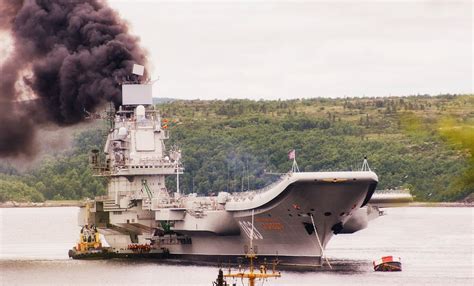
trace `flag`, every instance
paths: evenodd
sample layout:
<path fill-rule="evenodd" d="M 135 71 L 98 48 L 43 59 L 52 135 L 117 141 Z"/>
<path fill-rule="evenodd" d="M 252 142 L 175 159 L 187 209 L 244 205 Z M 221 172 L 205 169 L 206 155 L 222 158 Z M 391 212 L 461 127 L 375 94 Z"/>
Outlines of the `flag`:
<path fill-rule="evenodd" d="M 294 148 L 293 150 L 289 151 L 288 154 L 288 159 L 290 160 L 294 160 L 296 157 L 296 152 Z"/>

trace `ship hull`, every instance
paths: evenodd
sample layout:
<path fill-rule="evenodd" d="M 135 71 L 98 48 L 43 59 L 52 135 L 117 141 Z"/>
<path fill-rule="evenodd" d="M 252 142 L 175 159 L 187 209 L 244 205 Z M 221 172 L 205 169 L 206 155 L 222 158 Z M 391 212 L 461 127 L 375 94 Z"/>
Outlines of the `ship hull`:
<path fill-rule="evenodd" d="M 319 265 L 321 261 L 322 250 L 318 242 L 318 237 L 324 249 L 331 238 L 348 219 L 353 213 L 359 209 L 367 196 L 372 180 L 361 180 L 357 182 L 298 182 L 291 184 L 278 196 L 266 204 L 254 209 L 254 243 L 258 248 L 258 254 L 265 256 L 281 256 L 283 264 L 287 258 L 289 263 L 315 264 Z M 191 255 L 241 255 L 244 250 L 244 246 L 249 244 L 252 222 L 251 211 L 235 211 L 233 215 L 238 222 L 241 231 L 239 235 L 220 236 L 210 233 L 189 233 L 193 244 L 169 246 L 171 254 Z M 319 237 L 314 232 L 315 227 Z"/>
<path fill-rule="evenodd" d="M 253 243 L 259 256 L 271 259 L 278 257 L 282 265 L 320 266 L 325 247 L 334 235 L 344 231 L 344 224 L 357 214 L 363 214 L 367 213 L 365 204 L 375 188 L 377 180 L 371 176 L 352 178 L 351 172 L 344 172 L 343 176 L 337 172 L 335 178 L 324 178 L 308 176 L 301 178 L 287 177 L 288 183 L 283 182 L 280 190 L 270 199 L 263 199 L 253 198 L 259 206 L 253 207 L 249 204 L 251 200 L 230 204 L 229 210 L 207 210 L 203 216 L 196 217 L 187 212 L 182 220 L 175 223 L 173 231 L 189 238 L 188 243 L 166 243 L 164 238 L 161 242 L 157 240 L 159 247 L 166 248 L 169 253 L 169 257 L 192 262 L 210 262 L 219 263 L 228 262 L 235 263 L 236 257 L 241 257 L 249 246 L 250 238 L 253 233 Z M 127 228 L 127 224 L 120 224 L 121 229 L 136 230 L 136 227 Z M 111 244 L 118 249 L 124 246 Z M 104 233 L 107 241 L 111 242 Z M 129 212 L 135 211 L 130 208 Z M 128 233 L 123 236 L 129 237 Z"/>

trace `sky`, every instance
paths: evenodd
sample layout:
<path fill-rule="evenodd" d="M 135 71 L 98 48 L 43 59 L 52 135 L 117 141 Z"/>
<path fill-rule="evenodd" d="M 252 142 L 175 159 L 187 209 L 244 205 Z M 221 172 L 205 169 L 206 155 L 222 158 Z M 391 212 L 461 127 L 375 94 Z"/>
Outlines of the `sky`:
<path fill-rule="evenodd" d="M 119 12 L 121 16 L 129 22 L 132 33 L 140 37 L 142 46 L 149 52 L 151 79 L 159 79 L 154 86 L 154 97 L 189 99 L 222 99 L 235 98 L 264 99 L 286 99 L 315 97 L 398 96 L 417 94 L 473 93 L 473 1 L 461 1 L 296 1 L 156 1 L 108 0 L 109 4 Z"/>

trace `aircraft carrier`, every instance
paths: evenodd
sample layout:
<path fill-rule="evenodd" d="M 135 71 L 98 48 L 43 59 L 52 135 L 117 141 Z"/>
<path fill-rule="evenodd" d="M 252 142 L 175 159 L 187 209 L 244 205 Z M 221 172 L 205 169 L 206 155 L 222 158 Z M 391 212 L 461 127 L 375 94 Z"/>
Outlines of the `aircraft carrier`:
<path fill-rule="evenodd" d="M 107 253 L 124 257 L 161 257 L 164 253 L 168 257 L 194 262 L 227 262 L 241 256 L 252 235 L 258 257 L 273 258 L 278 257 L 282 265 L 309 266 L 320 266 L 323 261 L 325 247 L 334 235 L 352 233 L 367 227 L 368 221 L 382 214 L 378 208 L 369 204 L 378 182 L 378 176 L 368 168 L 366 161 L 363 169 L 359 171 L 329 172 L 300 172 L 295 167 L 276 181 L 260 190 L 235 193 L 219 192 L 217 196 L 200 196 L 196 194 L 182 194 L 179 190 L 179 177 L 184 171 L 181 161 L 181 150 L 174 148 L 166 149 L 164 143 L 169 137 L 169 130 L 152 103 L 151 84 L 123 84 L 123 104 L 109 119 L 111 123 L 109 133 L 103 151 L 91 150 L 90 163 L 95 175 L 106 177 L 108 182 L 107 194 L 86 203 L 86 207 L 80 208 L 79 225 L 88 229 L 95 229 L 100 235 L 100 241 L 94 245 L 107 248 Z M 165 184 L 165 176 L 175 176 L 177 180 L 177 192 L 171 194 Z M 72 258 L 82 258 L 79 245 L 69 252 Z"/>

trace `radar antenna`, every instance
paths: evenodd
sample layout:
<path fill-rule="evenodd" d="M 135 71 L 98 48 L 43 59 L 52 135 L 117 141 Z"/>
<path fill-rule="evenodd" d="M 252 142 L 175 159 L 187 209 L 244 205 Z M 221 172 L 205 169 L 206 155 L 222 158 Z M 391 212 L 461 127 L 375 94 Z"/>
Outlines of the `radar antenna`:
<path fill-rule="evenodd" d="M 368 163 L 367 156 L 364 156 L 364 160 L 361 168 L 361 171 L 371 171 L 371 170 Z"/>

